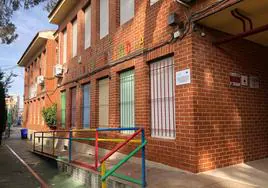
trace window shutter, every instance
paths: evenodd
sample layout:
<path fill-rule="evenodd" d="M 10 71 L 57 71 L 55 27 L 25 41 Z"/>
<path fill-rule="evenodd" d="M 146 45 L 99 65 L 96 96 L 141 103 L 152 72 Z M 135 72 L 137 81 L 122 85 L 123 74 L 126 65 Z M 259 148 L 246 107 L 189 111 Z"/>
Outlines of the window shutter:
<path fill-rule="evenodd" d="M 120 25 L 122 25 L 128 21 L 132 18 L 134 17 L 135 1 L 136 0 L 120 0 Z"/>
<path fill-rule="evenodd" d="M 66 63 L 67 61 L 67 29 L 65 29 L 65 31 L 63 33 L 63 63 Z"/>
<path fill-rule="evenodd" d="M 100 0 L 100 39 L 101 39 L 106 36 L 109 32 L 109 0 Z"/>
<path fill-rule="evenodd" d="M 130 70 L 120 74 L 120 123 L 122 128 L 126 128 L 135 127 L 135 109 L 134 82 L 134 70 Z M 128 134 L 134 132 L 132 131 L 122 131 L 122 133 L 126 133 Z"/>
<path fill-rule="evenodd" d="M 62 128 L 65 128 L 66 122 L 66 93 L 65 91 L 61 93 L 61 124 Z"/>
<path fill-rule="evenodd" d="M 110 79 L 107 78 L 99 80 L 99 126 L 102 127 L 108 127 L 109 125 L 109 80 Z"/>
<path fill-rule="evenodd" d="M 77 36 L 78 38 L 77 33 L 77 20 L 78 19 L 74 20 L 72 26 L 73 30 L 72 37 L 73 42 L 72 49 L 72 55 L 74 58 L 77 54 Z"/>
<path fill-rule="evenodd" d="M 85 84 L 87 85 L 83 85 L 83 114 L 82 112 L 83 118 L 83 128 L 89 128 L 90 126 L 90 84 Z"/>
<path fill-rule="evenodd" d="M 75 127 L 76 117 L 76 88 L 72 88 L 71 91 L 71 127 Z"/>
<path fill-rule="evenodd" d="M 85 49 L 86 49 L 91 46 L 91 6 L 88 6 L 85 10 Z"/>

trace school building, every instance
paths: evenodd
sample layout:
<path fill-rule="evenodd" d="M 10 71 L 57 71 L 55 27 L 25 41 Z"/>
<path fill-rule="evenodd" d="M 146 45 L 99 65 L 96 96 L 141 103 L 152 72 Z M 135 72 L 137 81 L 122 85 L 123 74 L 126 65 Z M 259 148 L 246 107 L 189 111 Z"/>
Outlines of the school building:
<path fill-rule="evenodd" d="M 31 131 L 49 130 L 41 115 L 42 108 L 56 103 L 58 108 L 57 119 L 57 130 L 82 129 L 112 127 L 144 127 L 147 141 L 146 154 L 148 160 L 161 163 L 196 173 L 248 161 L 264 158 L 268 157 L 268 77 L 267 70 L 268 22 L 268 0 L 203 0 L 199 1 L 189 0 L 84 0 L 77 1 L 60 0 L 49 16 L 49 22 L 58 25 L 57 31 L 38 32 L 18 63 L 25 68 L 24 125 Z M 111 133 L 110 138 L 128 138 L 130 131 Z M 101 147 L 109 149 L 113 146 L 105 142 Z M 124 153 L 130 151 L 131 147 L 120 151 Z"/>

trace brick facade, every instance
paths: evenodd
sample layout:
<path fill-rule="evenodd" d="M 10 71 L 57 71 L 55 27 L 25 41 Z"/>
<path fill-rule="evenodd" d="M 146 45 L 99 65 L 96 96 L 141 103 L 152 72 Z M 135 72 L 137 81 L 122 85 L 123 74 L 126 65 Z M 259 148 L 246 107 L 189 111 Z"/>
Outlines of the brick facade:
<path fill-rule="evenodd" d="M 24 99 L 24 108 L 23 127 L 27 127 L 30 131 L 39 130 L 46 131 L 44 130 L 49 130 L 43 119 L 41 112 L 43 108 L 49 106 L 57 100 L 58 96 L 57 85 L 57 81 L 54 77 L 53 69 L 56 63 L 56 50 L 57 42 L 53 39 L 47 39 L 44 45 L 43 44 L 37 52 L 36 52 L 25 66 Z M 29 87 L 37 83 L 37 77 L 41 75 L 45 76 L 44 86 L 42 86 L 37 84 L 37 90 L 35 95 L 31 97 Z"/>
<path fill-rule="evenodd" d="M 167 17 L 172 12 L 177 12 L 181 20 L 185 20 L 185 9 L 172 0 L 161 0 L 150 7 L 149 1 L 141 0 L 135 0 L 135 17 L 123 25 L 119 26 L 119 0 L 111 0 L 109 6 L 110 11 L 109 22 L 109 35 L 100 40 L 99 33 L 99 1 L 91 0 L 92 16 L 91 48 L 84 49 L 84 10 L 89 1 L 81 0 L 59 25 L 58 34 L 59 38 L 60 58 L 60 64 L 63 58 L 63 31 L 67 29 L 68 40 L 67 61 L 63 78 L 58 80 L 60 86 L 57 91 L 67 91 L 66 129 L 70 129 L 71 117 L 71 88 L 76 87 L 76 128 L 82 128 L 82 93 L 81 86 L 86 83 L 91 83 L 91 101 L 90 128 L 99 127 L 99 121 L 98 80 L 105 77 L 109 77 L 109 127 L 120 127 L 120 103 L 119 72 L 134 68 L 135 72 L 135 125 L 145 128 L 148 145 L 146 149 L 147 153 L 147 159 L 194 172 L 198 172 L 235 164 L 246 161 L 268 157 L 268 134 L 267 122 L 268 100 L 266 96 L 268 89 L 264 51 L 267 49 L 251 42 L 243 40 L 219 47 L 212 45 L 211 41 L 216 38 L 224 37 L 225 34 L 209 29 L 205 29 L 206 37 L 202 38 L 198 33 L 190 32 L 182 41 L 168 42 L 175 27 L 167 26 Z M 168 139 L 151 137 L 150 71 L 149 66 L 150 62 L 164 57 L 173 57 L 174 63 L 174 72 L 190 68 L 191 72 L 191 84 L 175 86 L 175 109 L 176 139 Z M 229 86 L 229 76 L 232 71 L 248 75 L 259 76 L 261 84 L 259 89 L 243 88 L 234 88 Z M 77 16 L 78 26 L 78 55 L 72 59 L 72 26 L 71 21 Z M 193 11 L 201 9 L 216 1 L 203 0 L 193 5 Z M 119 133 L 112 133 L 108 137 L 127 137 Z M 132 146 L 120 151 L 127 154 L 133 148 Z M 60 105 L 59 95 L 55 95 L 55 101 Z M 100 147 L 112 148 L 112 144 L 106 144 Z M 56 81 L 47 84 L 55 88 Z M 58 121 L 58 129 L 61 129 L 60 121 Z M 78 63 L 80 55 L 82 62 Z M 59 109 L 58 120 L 61 117 Z M 228 1 L 233 4 L 236 1 Z M 31 126 L 26 123 L 26 127 Z"/>

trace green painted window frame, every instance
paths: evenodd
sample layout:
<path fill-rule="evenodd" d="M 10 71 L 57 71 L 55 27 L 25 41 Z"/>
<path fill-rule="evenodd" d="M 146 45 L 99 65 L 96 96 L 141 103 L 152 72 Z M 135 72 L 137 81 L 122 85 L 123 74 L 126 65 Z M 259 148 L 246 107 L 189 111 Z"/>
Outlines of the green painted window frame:
<path fill-rule="evenodd" d="M 123 71 L 125 72 L 120 73 L 120 127 L 122 128 L 126 128 L 135 127 L 135 73 L 134 69 L 130 69 L 132 70 Z M 122 133 L 126 134 L 130 134 L 134 132 L 132 131 L 122 131 Z"/>
<path fill-rule="evenodd" d="M 62 91 L 61 94 L 61 127 L 64 128 L 66 127 L 66 91 Z"/>

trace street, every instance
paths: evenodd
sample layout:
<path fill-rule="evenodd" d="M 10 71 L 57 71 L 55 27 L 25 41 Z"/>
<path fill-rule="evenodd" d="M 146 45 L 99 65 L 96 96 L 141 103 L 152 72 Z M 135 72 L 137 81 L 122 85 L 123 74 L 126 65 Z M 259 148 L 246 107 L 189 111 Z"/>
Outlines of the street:
<path fill-rule="evenodd" d="M 50 159 L 39 157 L 41 156 L 36 155 L 31 152 L 31 145 L 28 141 L 20 139 L 20 128 L 13 128 L 11 131 L 11 137 L 3 140 L 2 146 L 0 146 L 0 188 L 18 188 L 22 187 L 33 188 L 40 187 L 40 184 L 36 177 L 37 175 L 41 179 L 50 187 L 81 188 L 85 187 L 81 184 L 72 180 L 69 176 L 63 173 L 59 173 L 57 169 L 57 165 L 55 161 Z M 15 155 L 11 150 L 13 150 L 29 167 L 35 174 L 35 176 L 31 172 Z"/>

